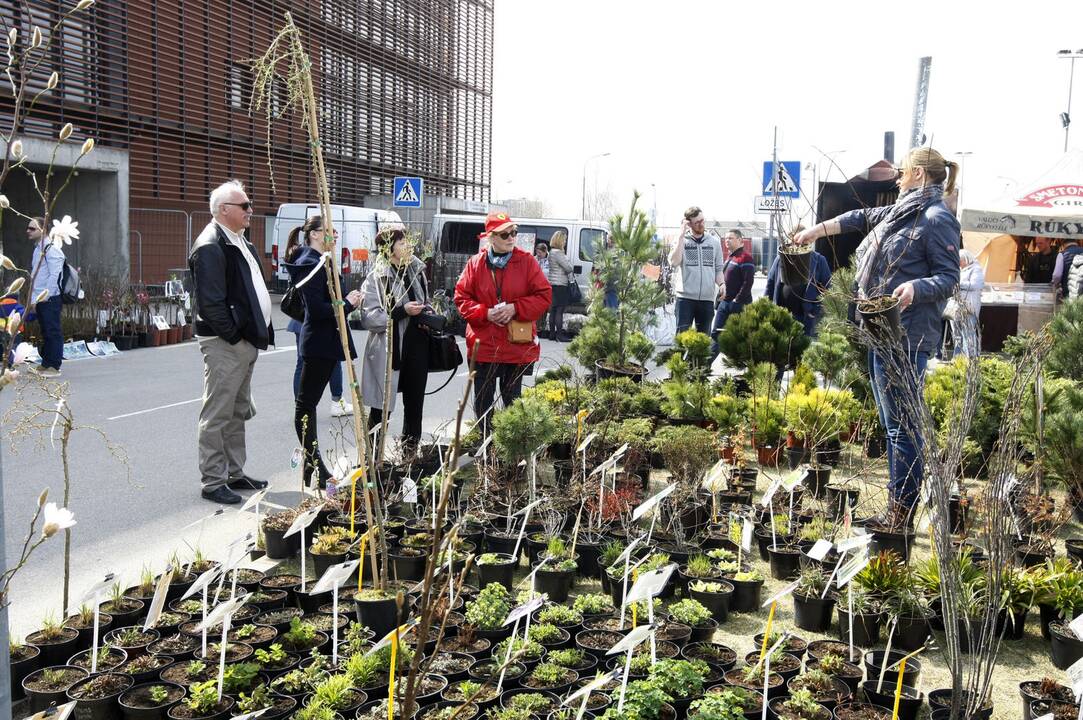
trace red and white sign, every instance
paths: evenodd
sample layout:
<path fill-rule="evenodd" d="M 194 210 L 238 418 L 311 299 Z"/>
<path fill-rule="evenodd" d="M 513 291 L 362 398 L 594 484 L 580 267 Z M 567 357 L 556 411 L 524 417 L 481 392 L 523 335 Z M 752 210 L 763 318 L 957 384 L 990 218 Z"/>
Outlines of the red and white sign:
<path fill-rule="evenodd" d="M 1083 207 L 1083 185 L 1077 184 L 1058 184 L 1037 189 L 1016 200 L 1018 205 L 1024 207 L 1045 207 L 1049 208 L 1062 207 Z"/>

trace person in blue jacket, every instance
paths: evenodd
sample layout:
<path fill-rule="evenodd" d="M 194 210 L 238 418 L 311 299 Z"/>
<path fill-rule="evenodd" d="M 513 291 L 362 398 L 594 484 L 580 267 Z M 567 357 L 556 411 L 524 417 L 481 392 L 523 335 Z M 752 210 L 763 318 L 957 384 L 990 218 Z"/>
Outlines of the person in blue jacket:
<path fill-rule="evenodd" d="M 814 250 L 810 254 L 810 270 L 809 281 L 805 286 L 789 287 L 781 280 L 779 268 L 780 258 L 776 256 L 768 272 L 765 296 L 775 304 L 788 310 L 803 325 L 806 336 L 813 337 L 818 322 L 822 315 L 821 296 L 830 287 L 831 271 L 827 258 Z M 799 228 L 794 232 L 800 232 L 803 228 Z"/>
<path fill-rule="evenodd" d="M 858 299 L 891 296 L 898 300 L 904 333 L 896 346 L 871 348 L 870 365 L 874 399 L 887 434 L 889 474 L 889 505 L 886 513 L 868 524 L 897 531 L 911 524 L 923 479 L 922 442 L 919 420 L 905 411 L 905 398 L 920 398 L 927 360 L 939 345 L 943 310 L 960 280 L 959 251 L 961 242 L 960 223 L 942 199 L 954 192 L 959 167 L 928 146 L 911 149 L 898 174 L 899 197 L 894 205 L 850 211 L 800 233 L 794 240 L 806 244 L 824 236 L 860 231 L 867 233 L 856 253 L 856 282 Z M 892 372 L 892 368 L 902 368 L 902 372 Z"/>
<path fill-rule="evenodd" d="M 325 465 L 318 449 L 317 437 L 316 407 L 330 380 L 336 365 L 345 359 L 327 278 L 328 266 L 323 257 L 326 250 L 325 234 L 320 217 L 316 216 L 305 223 L 304 244 L 291 260 L 284 264 L 294 286 L 300 290 L 305 308 L 305 314 L 298 340 L 299 354 L 302 359 L 299 391 L 296 398 L 294 420 L 296 433 L 304 454 L 304 476 L 309 483 L 314 477 L 320 488 L 324 488 L 332 474 Z M 347 315 L 360 305 L 361 293 L 355 289 L 344 298 L 344 311 Z M 357 357 L 351 335 L 349 341 L 350 360 Z M 323 271 L 316 269 L 322 265 Z"/>

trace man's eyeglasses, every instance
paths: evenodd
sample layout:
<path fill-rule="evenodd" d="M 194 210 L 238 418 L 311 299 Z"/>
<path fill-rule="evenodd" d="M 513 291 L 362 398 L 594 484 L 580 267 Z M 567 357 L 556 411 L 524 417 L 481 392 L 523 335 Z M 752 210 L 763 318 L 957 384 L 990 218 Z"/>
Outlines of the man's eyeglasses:
<path fill-rule="evenodd" d="M 516 237 L 518 233 L 517 228 L 516 230 L 512 230 L 496 233 L 497 236 L 504 240 Z"/>
<path fill-rule="evenodd" d="M 237 203 L 225 202 L 221 204 L 226 205 L 230 205 L 240 207 L 247 211 L 252 209 L 252 203 L 249 201 L 241 203 Z"/>

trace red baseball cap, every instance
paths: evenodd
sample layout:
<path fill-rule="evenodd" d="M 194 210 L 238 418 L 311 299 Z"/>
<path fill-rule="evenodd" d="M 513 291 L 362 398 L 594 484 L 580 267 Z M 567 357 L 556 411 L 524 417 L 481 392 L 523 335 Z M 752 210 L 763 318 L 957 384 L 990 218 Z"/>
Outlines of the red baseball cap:
<path fill-rule="evenodd" d="M 485 232 L 479 235 L 479 239 L 483 239 L 490 234 L 496 232 L 500 232 L 516 225 L 515 223 L 506 212 L 500 211 L 490 211 L 486 217 L 485 228 Z"/>

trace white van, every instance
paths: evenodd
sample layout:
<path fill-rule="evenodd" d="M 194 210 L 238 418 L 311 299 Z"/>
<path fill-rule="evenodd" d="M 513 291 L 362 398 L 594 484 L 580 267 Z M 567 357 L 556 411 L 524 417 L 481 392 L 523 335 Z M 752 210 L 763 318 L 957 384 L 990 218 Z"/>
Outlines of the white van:
<path fill-rule="evenodd" d="M 331 205 L 331 218 L 334 228 L 338 230 L 342 280 L 343 287 L 348 290 L 359 288 L 366 273 L 373 249 L 373 241 L 381 224 L 401 222 L 397 212 L 342 205 Z M 309 218 L 321 214 L 319 204 L 290 203 L 281 205 L 278 210 L 274 225 L 271 253 L 274 284 L 274 289 L 285 289 L 289 281 L 289 276 L 283 265 L 284 255 L 289 233 Z"/>
<path fill-rule="evenodd" d="M 535 242 L 549 243 L 554 233 L 562 229 L 567 235 L 566 254 L 572 262 L 575 275 L 585 298 L 589 288 L 595 248 L 603 246 L 608 236 L 608 225 L 579 220 L 562 219 L 514 218 L 518 229 L 517 245 L 532 254 Z M 480 250 L 479 235 L 484 231 L 485 215 L 436 214 L 433 219 L 430 240 L 435 252 L 434 271 L 434 287 L 446 289 L 449 297 L 468 259 Z"/>

